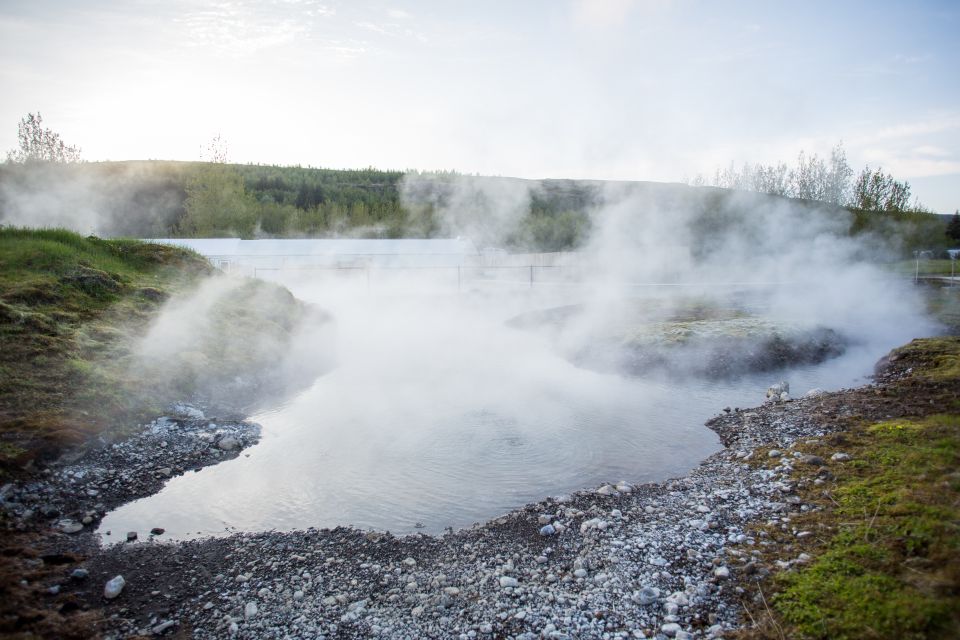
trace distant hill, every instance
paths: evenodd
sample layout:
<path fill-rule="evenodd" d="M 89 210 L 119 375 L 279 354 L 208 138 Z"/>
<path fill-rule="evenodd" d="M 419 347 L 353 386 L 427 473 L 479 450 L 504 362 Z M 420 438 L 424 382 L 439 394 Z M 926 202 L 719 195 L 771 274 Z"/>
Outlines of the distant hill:
<path fill-rule="evenodd" d="M 166 237 L 444 237 L 467 234 L 481 246 L 495 246 L 518 251 L 558 251 L 582 247 L 607 201 L 628 196 L 633 206 L 683 212 L 692 219 L 694 241 L 704 241 L 711 234 L 775 207 L 833 212 L 844 220 L 850 219 L 844 208 L 756 193 L 670 183 L 583 180 L 525 180 L 516 178 L 465 176 L 451 172 L 409 174 L 374 169 L 340 170 L 260 165 L 213 165 L 201 162 L 129 161 L 67 164 L 0 165 L 0 223 L 12 226 L 57 226 L 99 236 Z M 889 214 L 855 211 L 846 231 L 893 239 L 904 252 L 917 248 L 941 250 L 950 244 L 943 232 L 947 218 L 930 214 Z"/>

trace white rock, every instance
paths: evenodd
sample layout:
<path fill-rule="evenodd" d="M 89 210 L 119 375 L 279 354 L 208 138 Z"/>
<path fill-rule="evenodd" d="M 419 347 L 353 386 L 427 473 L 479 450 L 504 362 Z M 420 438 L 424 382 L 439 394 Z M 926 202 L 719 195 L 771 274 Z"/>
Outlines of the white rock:
<path fill-rule="evenodd" d="M 780 450 L 776 449 L 771 449 L 768 453 L 768 457 L 773 458 L 778 458 L 782 456 L 782 452 Z"/>
<path fill-rule="evenodd" d="M 501 576 L 499 579 L 499 583 L 501 588 L 513 588 L 518 587 L 519 584 L 517 579 L 512 577 L 506 576 Z"/>
<path fill-rule="evenodd" d="M 118 575 L 106 582 L 103 593 L 104 597 L 109 600 L 115 598 L 120 595 L 125 585 L 125 580 L 122 575 Z"/>
<path fill-rule="evenodd" d="M 806 398 L 812 398 L 820 396 L 826 393 L 823 389 L 819 388 L 813 388 L 806 392 L 803 397 Z"/>
<path fill-rule="evenodd" d="M 226 451 L 230 451 L 238 448 L 240 444 L 236 437 L 230 436 L 226 436 L 219 441 L 217 445 L 220 449 Z"/>
<path fill-rule="evenodd" d="M 612 486 L 608 484 L 601 487 L 596 491 L 597 494 L 605 496 L 616 496 L 620 493 Z"/>
<path fill-rule="evenodd" d="M 244 611 L 244 616 L 245 620 L 249 620 L 257 616 L 258 612 L 258 607 L 256 603 L 252 601 L 246 603 Z"/>
<path fill-rule="evenodd" d="M 155 635 L 161 635 L 167 630 L 177 624 L 175 620 L 167 620 L 153 627 L 151 631 Z"/>
<path fill-rule="evenodd" d="M 84 528 L 82 524 L 70 519 L 63 519 L 57 522 L 57 527 L 64 533 L 71 534 L 79 532 Z"/>
<path fill-rule="evenodd" d="M 415 567 L 417 565 L 417 561 L 413 558 L 412 557 L 408 557 L 402 561 L 403 565 L 409 568 Z"/>
<path fill-rule="evenodd" d="M 671 637 L 675 637 L 678 632 L 681 631 L 680 625 L 676 623 L 666 623 L 661 626 L 661 630 L 666 636 Z"/>
<path fill-rule="evenodd" d="M 841 452 L 837 452 L 832 455 L 831 458 L 832 461 L 847 461 L 851 459 L 851 455 Z"/>
<path fill-rule="evenodd" d="M 547 524 L 540 529 L 539 532 L 541 536 L 548 536 L 553 535 L 557 532 L 554 526 L 550 524 Z"/>
<path fill-rule="evenodd" d="M 724 566 L 720 566 L 722 567 L 717 567 L 714 571 L 714 576 L 720 579 L 725 579 L 729 577 L 730 573 L 729 569 Z"/>

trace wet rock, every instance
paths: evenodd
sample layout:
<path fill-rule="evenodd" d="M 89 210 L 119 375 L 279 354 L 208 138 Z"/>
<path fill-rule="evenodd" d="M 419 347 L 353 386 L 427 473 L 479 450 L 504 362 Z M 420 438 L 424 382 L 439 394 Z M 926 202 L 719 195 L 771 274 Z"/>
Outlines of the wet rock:
<path fill-rule="evenodd" d="M 161 527 L 155 527 L 150 530 L 151 535 L 157 536 L 161 535 L 165 533 L 165 529 Z"/>
<path fill-rule="evenodd" d="M 620 494 L 613 486 L 609 485 L 604 485 L 597 490 L 597 494 L 604 496 L 616 496 Z"/>
<path fill-rule="evenodd" d="M 126 534 L 126 538 L 127 542 L 132 542 L 137 540 L 138 538 L 138 533 L 135 531 L 131 531 Z"/>
<path fill-rule="evenodd" d="M 71 572 L 70 577 L 75 580 L 82 580 L 86 579 L 89 575 L 89 573 L 86 569 L 82 568 L 76 568 Z"/>

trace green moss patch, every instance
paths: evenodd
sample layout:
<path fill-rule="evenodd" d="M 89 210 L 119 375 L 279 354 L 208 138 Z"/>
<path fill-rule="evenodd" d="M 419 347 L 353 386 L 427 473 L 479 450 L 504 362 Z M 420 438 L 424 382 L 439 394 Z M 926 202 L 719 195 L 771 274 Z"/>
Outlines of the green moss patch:
<path fill-rule="evenodd" d="M 797 466 L 793 476 L 804 502 L 814 508 L 791 519 L 791 530 L 809 530 L 816 534 L 802 540 L 774 526 L 764 530 L 773 543 L 764 560 L 794 559 L 802 550 L 814 559 L 777 573 L 773 583 L 752 584 L 755 590 L 763 589 L 768 604 L 751 615 L 767 623 L 747 632 L 743 636 L 838 639 L 881 638 L 929 638 L 960 637 L 960 414 L 937 414 L 859 425 L 816 442 L 803 443 L 796 448 L 829 460 L 832 452 L 843 451 L 852 457 L 846 461 L 830 461 L 825 469 Z"/>

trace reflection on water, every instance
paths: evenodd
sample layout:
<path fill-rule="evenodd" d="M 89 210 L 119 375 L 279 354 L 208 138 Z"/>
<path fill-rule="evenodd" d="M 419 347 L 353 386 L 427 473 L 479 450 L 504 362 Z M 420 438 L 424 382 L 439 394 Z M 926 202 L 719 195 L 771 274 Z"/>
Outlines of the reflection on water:
<path fill-rule="evenodd" d="M 156 525 L 177 539 L 239 531 L 285 530 L 346 525 L 403 533 L 469 526 L 543 497 L 623 479 L 635 483 L 681 475 L 721 445 L 702 422 L 726 406 L 753 406 L 777 374 L 722 381 L 634 379 L 579 369 L 558 354 L 549 341 L 507 326 L 504 320 L 516 312 L 508 303 L 479 305 L 459 297 L 431 300 L 365 298 L 324 301 L 337 319 L 338 367 L 283 405 L 251 417 L 263 426 L 263 440 L 237 459 L 172 479 L 159 494 L 121 507 L 105 517 L 100 530 L 145 532 Z M 832 362 L 784 373 L 797 394 L 813 387 L 833 388 L 860 383 L 879 353 L 863 348 Z"/>

